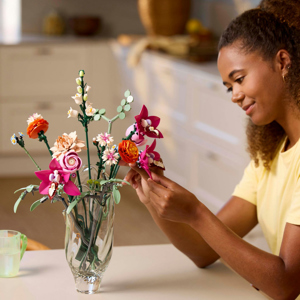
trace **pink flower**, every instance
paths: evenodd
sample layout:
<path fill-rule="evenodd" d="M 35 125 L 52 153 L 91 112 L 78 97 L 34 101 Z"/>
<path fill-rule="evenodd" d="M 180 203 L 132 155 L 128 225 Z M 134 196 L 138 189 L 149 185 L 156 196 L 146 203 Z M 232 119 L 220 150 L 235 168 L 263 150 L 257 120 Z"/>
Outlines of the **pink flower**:
<path fill-rule="evenodd" d="M 49 166 L 49 170 L 36 171 L 35 173 L 38 178 L 42 181 L 39 187 L 40 194 L 48 195 L 51 200 L 55 195 L 58 184 L 64 184 L 63 189 L 65 193 L 69 195 L 76 196 L 81 194 L 79 190 L 75 184 L 70 180 L 70 174 L 62 170 L 62 168 L 55 158 L 51 160 Z"/>
<path fill-rule="evenodd" d="M 106 149 L 103 154 L 102 158 L 106 163 L 106 165 L 111 166 L 109 165 L 117 164 L 118 162 L 119 156 L 118 152 L 116 152 L 114 148 L 110 148 L 112 149 Z"/>
<path fill-rule="evenodd" d="M 142 134 L 138 134 L 140 133 L 136 130 L 136 132 L 132 135 L 133 136 L 129 139 L 134 142 L 138 147 L 143 145 L 147 143 L 147 141 Z M 134 124 L 127 128 L 125 135 L 127 136 L 132 132 L 130 131 L 135 131 L 136 125 Z"/>
<path fill-rule="evenodd" d="M 139 162 L 139 166 L 145 170 L 149 176 L 151 178 L 152 178 L 151 173 L 149 167 L 154 166 L 156 166 L 161 168 L 164 170 L 165 168 L 163 164 L 160 160 L 160 154 L 154 150 L 156 146 L 156 141 L 155 139 L 151 145 L 152 146 L 147 145 L 144 151 L 140 154 L 138 164 Z"/>
<path fill-rule="evenodd" d="M 148 116 L 148 111 L 145 105 L 144 104 L 139 115 L 135 116 L 136 123 L 137 129 L 136 127 L 139 137 L 139 139 L 142 139 L 142 136 L 146 135 L 152 138 L 163 138 L 162 134 L 157 128 L 160 122 L 160 118 L 156 116 Z"/>
<path fill-rule="evenodd" d="M 59 163 L 63 170 L 64 171 L 69 173 L 73 173 L 80 169 L 82 165 L 82 161 L 78 155 L 75 151 L 70 151 L 60 156 Z"/>

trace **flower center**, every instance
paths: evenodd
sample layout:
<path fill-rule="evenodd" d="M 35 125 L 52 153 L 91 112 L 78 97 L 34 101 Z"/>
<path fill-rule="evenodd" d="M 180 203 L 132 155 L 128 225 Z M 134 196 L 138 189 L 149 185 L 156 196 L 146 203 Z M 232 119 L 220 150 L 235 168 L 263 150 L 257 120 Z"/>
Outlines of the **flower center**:
<path fill-rule="evenodd" d="M 70 158 L 68 161 L 68 164 L 72 166 L 76 163 L 76 160 L 74 158 Z"/>

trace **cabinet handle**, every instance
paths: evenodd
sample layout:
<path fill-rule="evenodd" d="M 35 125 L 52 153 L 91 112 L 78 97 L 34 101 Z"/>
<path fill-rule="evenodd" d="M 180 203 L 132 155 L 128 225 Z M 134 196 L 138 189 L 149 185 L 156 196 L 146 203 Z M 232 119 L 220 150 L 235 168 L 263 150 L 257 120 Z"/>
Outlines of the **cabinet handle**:
<path fill-rule="evenodd" d="M 52 50 L 48 47 L 39 47 L 38 49 L 37 47 L 36 54 L 36 55 L 41 56 L 51 55 L 52 54 Z"/>
<path fill-rule="evenodd" d="M 37 110 L 48 110 L 52 109 L 52 105 L 50 103 L 46 102 L 39 102 L 38 104 L 37 102 L 36 109 Z"/>
<path fill-rule="evenodd" d="M 217 161 L 218 159 L 218 155 L 215 153 L 211 151 L 208 151 L 206 155 L 207 158 L 212 161 Z"/>

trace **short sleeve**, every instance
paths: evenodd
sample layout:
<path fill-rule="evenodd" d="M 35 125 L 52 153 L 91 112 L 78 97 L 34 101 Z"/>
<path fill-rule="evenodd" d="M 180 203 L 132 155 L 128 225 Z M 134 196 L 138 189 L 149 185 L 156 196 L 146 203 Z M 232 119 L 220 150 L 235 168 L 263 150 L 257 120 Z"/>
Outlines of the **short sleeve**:
<path fill-rule="evenodd" d="M 259 167 L 255 167 L 255 163 L 252 159 L 245 169 L 244 174 L 239 184 L 236 186 L 232 195 L 243 199 L 246 200 L 255 205 L 257 204 L 257 195 L 258 179 L 257 172 Z"/>
<path fill-rule="evenodd" d="M 286 222 L 297 225 L 300 225 L 300 179 L 298 176 L 298 180 L 296 188 L 294 193 L 293 194 L 291 205 L 288 213 L 287 216 Z"/>

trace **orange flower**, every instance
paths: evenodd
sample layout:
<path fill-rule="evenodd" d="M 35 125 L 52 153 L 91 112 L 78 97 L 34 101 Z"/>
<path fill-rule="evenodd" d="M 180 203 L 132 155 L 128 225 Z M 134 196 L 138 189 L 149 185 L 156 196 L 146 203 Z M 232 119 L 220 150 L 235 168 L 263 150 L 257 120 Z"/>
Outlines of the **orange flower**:
<path fill-rule="evenodd" d="M 124 140 L 120 143 L 119 144 L 118 151 L 122 159 L 127 163 L 133 163 L 137 161 L 139 156 L 139 151 L 135 143 L 129 140 Z"/>
<path fill-rule="evenodd" d="M 47 121 L 42 118 L 38 118 L 40 119 L 36 119 L 30 123 L 29 124 L 27 128 L 27 133 L 29 137 L 30 138 L 34 139 L 38 138 L 38 133 L 42 131 L 43 131 L 45 134 L 48 129 L 49 125 L 49 124 Z"/>

